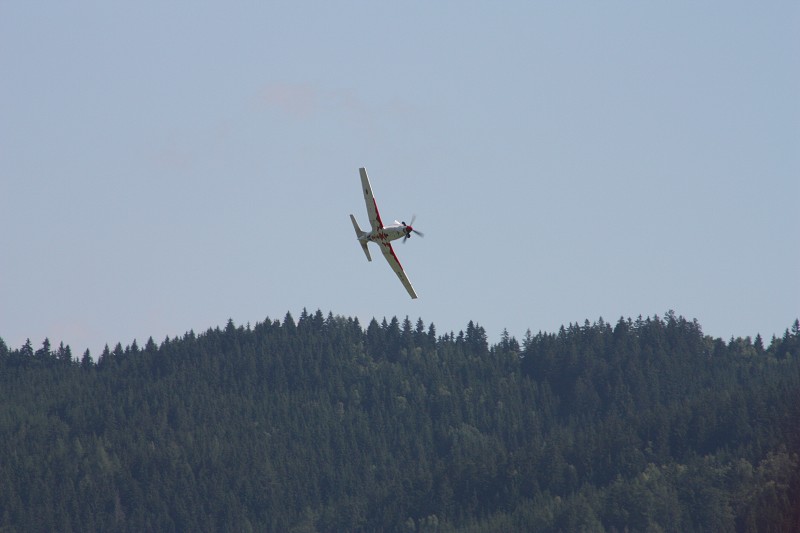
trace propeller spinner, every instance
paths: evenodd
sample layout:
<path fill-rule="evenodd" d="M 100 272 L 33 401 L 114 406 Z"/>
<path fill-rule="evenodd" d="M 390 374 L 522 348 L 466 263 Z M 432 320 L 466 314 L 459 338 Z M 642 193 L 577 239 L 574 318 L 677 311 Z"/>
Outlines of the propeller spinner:
<path fill-rule="evenodd" d="M 413 215 L 410 224 L 406 224 L 406 222 L 402 222 L 406 233 L 403 239 L 403 243 L 410 238 L 412 233 L 419 235 L 420 237 L 424 237 L 423 233 L 417 230 L 412 227 L 416 218 L 416 215 Z"/>

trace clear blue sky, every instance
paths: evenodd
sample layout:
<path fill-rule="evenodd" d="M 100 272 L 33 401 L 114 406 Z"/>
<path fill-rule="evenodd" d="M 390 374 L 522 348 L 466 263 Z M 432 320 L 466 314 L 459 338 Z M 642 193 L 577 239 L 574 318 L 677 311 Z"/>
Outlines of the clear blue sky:
<path fill-rule="evenodd" d="M 395 316 L 434 322 L 439 333 L 464 329 L 470 319 L 484 326 L 494 343 L 504 328 L 520 339 L 527 330 L 555 331 L 561 324 L 674 312 L 697 320 L 714 337 L 780 335 L 800 313 L 800 5 L 796 2 L 181 2 L 11 2 L 0 5 L 0 337 L 12 348 L 49 338 L 97 356 L 103 345 L 172 337 L 213 327 L 282 318 L 305 308 L 368 320 Z M 420 298 L 413 302 L 380 256 L 368 264 L 355 238 L 348 214 L 368 224 L 357 173 L 367 167 L 384 220 L 408 220 L 413 213 L 426 237 L 395 246 Z"/>

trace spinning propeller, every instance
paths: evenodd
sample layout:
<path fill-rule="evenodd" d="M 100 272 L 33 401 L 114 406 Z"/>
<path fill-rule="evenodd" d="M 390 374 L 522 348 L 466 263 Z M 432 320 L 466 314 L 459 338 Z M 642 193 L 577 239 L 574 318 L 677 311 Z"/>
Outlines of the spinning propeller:
<path fill-rule="evenodd" d="M 417 215 L 413 215 L 411 219 L 411 223 L 409 224 L 402 222 L 406 233 L 403 239 L 404 244 L 410 237 L 413 232 L 421 237 L 425 237 L 423 233 L 412 228 Z"/>

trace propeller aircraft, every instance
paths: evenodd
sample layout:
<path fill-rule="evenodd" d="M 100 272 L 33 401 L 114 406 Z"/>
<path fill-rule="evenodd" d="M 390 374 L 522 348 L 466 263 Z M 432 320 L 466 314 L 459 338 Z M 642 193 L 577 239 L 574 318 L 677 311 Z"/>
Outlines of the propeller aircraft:
<path fill-rule="evenodd" d="M 372 261 L 367 244 L 373 242 L 378 244 L 383 255 L 406 289 L 412 299 L 416 299 L 417 295 L 402 267 L 390 242 L 402 238 L 404 243 L 414 234 L 424 236 L 423 234 L 412 227 L 416 216 L 412 216 L 410 223 L 395 221 L 393 225 L 384 226 L 381 220 L 377 205 L 372 193 L 372 189 L 365 168 L 359 169 L 366 206 L 371 226 L 371 231 L 362 231 L 359 226 L 354 216 L 350 214 L 357 238 L 368 260 Z"/>

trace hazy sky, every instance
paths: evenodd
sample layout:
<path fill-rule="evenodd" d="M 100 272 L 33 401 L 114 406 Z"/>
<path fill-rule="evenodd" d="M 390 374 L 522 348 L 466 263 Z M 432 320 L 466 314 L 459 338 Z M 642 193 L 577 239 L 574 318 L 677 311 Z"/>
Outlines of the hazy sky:
<path fill-rule="evenodd" d="M 783 334 L 800 312 L 800 3 L 789 2 L 214 2 L 10 2 L 0 2 L 0 335 L 11 348 L 45 339 L 71 345 L 74 354 L 170 336 L 221 326 L 231 317 L 237 325 L 298 315 L 305 308 L 368 320 L 396 316 L 433 322 L 440 334 L 479 322 L 495 343 L 504 327 L 520 339 L 527 330 L 556 331 L 561 324 L 657 314 L 670 310 L 700 322 L 705 333 L 721 337 Z M 394 246 L 420 297 L 413 302 L 376 249 L 369 264 L 357 243 L 348 215 L 368 225 L 357 171 L 367 167 L 384 222 L 418 216 L 415 226 L 427 236 Z"/>

